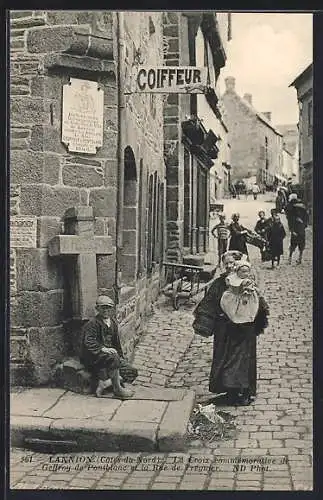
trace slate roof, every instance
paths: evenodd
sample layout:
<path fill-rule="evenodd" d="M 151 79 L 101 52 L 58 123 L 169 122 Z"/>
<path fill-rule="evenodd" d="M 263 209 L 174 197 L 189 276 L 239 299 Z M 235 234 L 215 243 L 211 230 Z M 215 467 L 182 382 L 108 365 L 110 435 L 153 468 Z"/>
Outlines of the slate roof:
<path fill-rule="evenodd" d="M 233 93 L 247 109 L 251 112 L 262 122 L 274 131 L 277 135 L 282 136 L 284 135 L 266 118 L 266 116 L 256 110 L 256 108 L 252 105 L 245 99 L 236 93 L 236 91 L 232 90 L 229 92 L 224 92 L 227 93 Z"/>

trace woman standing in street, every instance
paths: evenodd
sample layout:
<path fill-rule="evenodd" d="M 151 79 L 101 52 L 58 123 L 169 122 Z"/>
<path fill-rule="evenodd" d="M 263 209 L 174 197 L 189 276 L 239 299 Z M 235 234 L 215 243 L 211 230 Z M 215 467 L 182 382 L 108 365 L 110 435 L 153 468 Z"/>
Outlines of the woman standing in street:
<path fill-rule="evenodd" d="M 260 293 L 258 312 L 253 322 L 237 324 L 231 321 L 221 308 L 221 298 L 227 287 L 226 277 L 235 270 L 237 260 L 243 258 L 242 253 L 229 251 L 222 256 L 225 272 L 215 280 L 206 294 L 194 311 L 195 319 L 193 326 L 196 333 L 205 336 L 214 336 L 213 357 L 209 383 L 209 391 L 217 394 L 226 392 L 226 404 L 248 406 L 256 395 L 256 338 L 268 325 L 267 317 L 269 313 L 268 306 Z"/>
<path fill-rule="evenodd" d="M 248 252 L 247 248 L 246 239 L 247 229 L 245 228 L 239 223 L 240 216 L 239 212 L 232 215 L 232 221 L 229 226 L 230 232 L 230 237 L 231 235 L 229 246 L 229 250 L 234 250 L 242 253 L 248 256 Z"/>
<path fill-rule="evenodd" d="M 269 249 L 271 256 L 272 264 L 271 268 L 274 269 L 274 262 L 277 261 L 277 267 L 280 263 L 280 258 L 283 253 L 283 241 L 286 236 L 286 233 L 283 225 L 280 219 L 279 214 L 273 212 L 272 221 L 269 226 L 268 231 L 268 239 Z"/>

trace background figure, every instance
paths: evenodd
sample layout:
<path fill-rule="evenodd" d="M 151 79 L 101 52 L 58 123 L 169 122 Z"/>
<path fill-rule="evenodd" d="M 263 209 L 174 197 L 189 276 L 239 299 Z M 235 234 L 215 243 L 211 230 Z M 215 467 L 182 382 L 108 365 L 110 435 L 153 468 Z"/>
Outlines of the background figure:
<path fill-rule="evenodd" d="M 299 250 L 299 256 L 296 263 L 301 265 L 303 252 L 305 248 L 306 231 L 305 230 L 308 224 L 308 212 L 304 204 L 300 201 L 296 199 L 295 203 L 292 206 L 290 213 L 291 234 L 289 254 L 289 265 L 292 261 L 292 256 L 296 248 L 300 249 Z"/>
<path fill-rule="evenodd" d="M 229 190 L 230 194 L 230 198 L 231 198 L 235 199 L 237 196 L 236 189 L 234 185 L 232 184 L 230 184 Z"/>
<path fill-rule="evenodd" d="M 276 209 L 278 213 L 280 213 L 284 210 L 285 210 L 287 203 L 287 199 L 285 190 L 283 188 L 279 188 L 277 192 L 276 201 Z"/>
<path fill-rule="evenodd" d="M 229 250 L 235 250 L 243 253 L 248 256 L 248 253 L 246 241 L 246 236 L 248 230 L 239 223 L 240 216 L 239 212 L 232 215 L 232 221 L 229 226 L 230 232 L 230 236 Z"/>
<path fill-rule="evenodd" d="M 257 200 L 257 197 L 260 192 L 260 189 L 257 183 L 254 183 L 252 187 L 252 191 L 254 200 Z"/>
<path fill-rule="evenodd" d="M 222 255 L 227 251 L 230 232 L 228 223 L 226 222 L 226 218 L 225 214 L 221 213 L 218 217 L 220 222 L 216 225 L 215 225 L 211 231 L 211 233 L 214 237 L 218 239 L 218 266 L 221 267 Z"/>
<path fill-rule="evenodd" d="M 295 193 L 291 193 L 289 196 L 287 206 L 286 204 L 285 210 L 285 214 L 287 219 L 289 231 L 292 232 L 293 220 L 292 220 L 295 213 L 293 209 L 294 204 L 297 203 L 298 199 L 297 194 Z"/>
<path fill-rule="evenodd" d="M 277 267 L 280 263 L 280 258 L 283 253 L 283 241 L 286 235 L 286 233 L 282 223 L 281 223 L 279 215 L 273 211 L 272 221 L 268 229 L 268 241 L 269 249 L 271 254 L 272 266 L 271 266 L 273 270 L 274 266 L 274 262 L 277 261 Z"/>
<path fill-rule="evenodd" d="M 257 234 L 266 241 L 266 243 L 263 248 L 260 248 L 260 251 L 262 260 L 264 260 L 264 253 L 267 249 L 268 245 L 268 234 L 269 220 L 265 218 L 267 217 L 265 215 L 265 211 L 262 210 L 258 212 L 258 214 L 259 218 L 254 229 Z"/>
<path fill-rule="evenodd" d="M 261 210 L 258 213 L 259 218 L 254 229 L 256 233 L 260 235 L 262 238 L 267 239 L 268 220 L 266 218 L 265 211 Z"/>

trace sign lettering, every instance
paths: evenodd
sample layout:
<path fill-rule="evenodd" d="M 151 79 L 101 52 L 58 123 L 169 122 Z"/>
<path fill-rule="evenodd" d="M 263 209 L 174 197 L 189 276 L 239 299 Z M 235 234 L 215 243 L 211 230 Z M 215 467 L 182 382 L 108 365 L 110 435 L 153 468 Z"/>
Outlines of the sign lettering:
<path fill-rule="evenodd" d="M 181 93 L 185 94 L 192 93 L 204 93 L 207 85 L 207 68 L 187 67 L 178 67 L 165 66 L 161 67 L 140 67 L 136 68 L 132 81 L 132 92 L 145 93 Z"/>

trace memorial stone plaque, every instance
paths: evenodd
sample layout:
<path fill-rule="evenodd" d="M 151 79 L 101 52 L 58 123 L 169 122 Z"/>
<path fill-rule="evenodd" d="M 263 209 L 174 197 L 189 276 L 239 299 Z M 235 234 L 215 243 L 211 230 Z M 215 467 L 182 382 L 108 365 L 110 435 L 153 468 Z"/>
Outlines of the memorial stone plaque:
<path fill-rule="evenodd" d="M 10 218 L 10 244 L 11 248 L 36 248 L 37 244 L 37 240 L 36 236 L 37 232 L 37 221 L 36 217 L 30 217 L 14 216 Z"/>
<path fill-rule="evenodd" d="M 82 79 L 70 78 L 70 82 L 63 86 L 62 128 L 62 141 L 68 148 L 69 152 L 96 154 L 97 148 L 102 147 L 103 141 L 103 124 L 104 92 L 98 86 L 97 82 Z"/>

